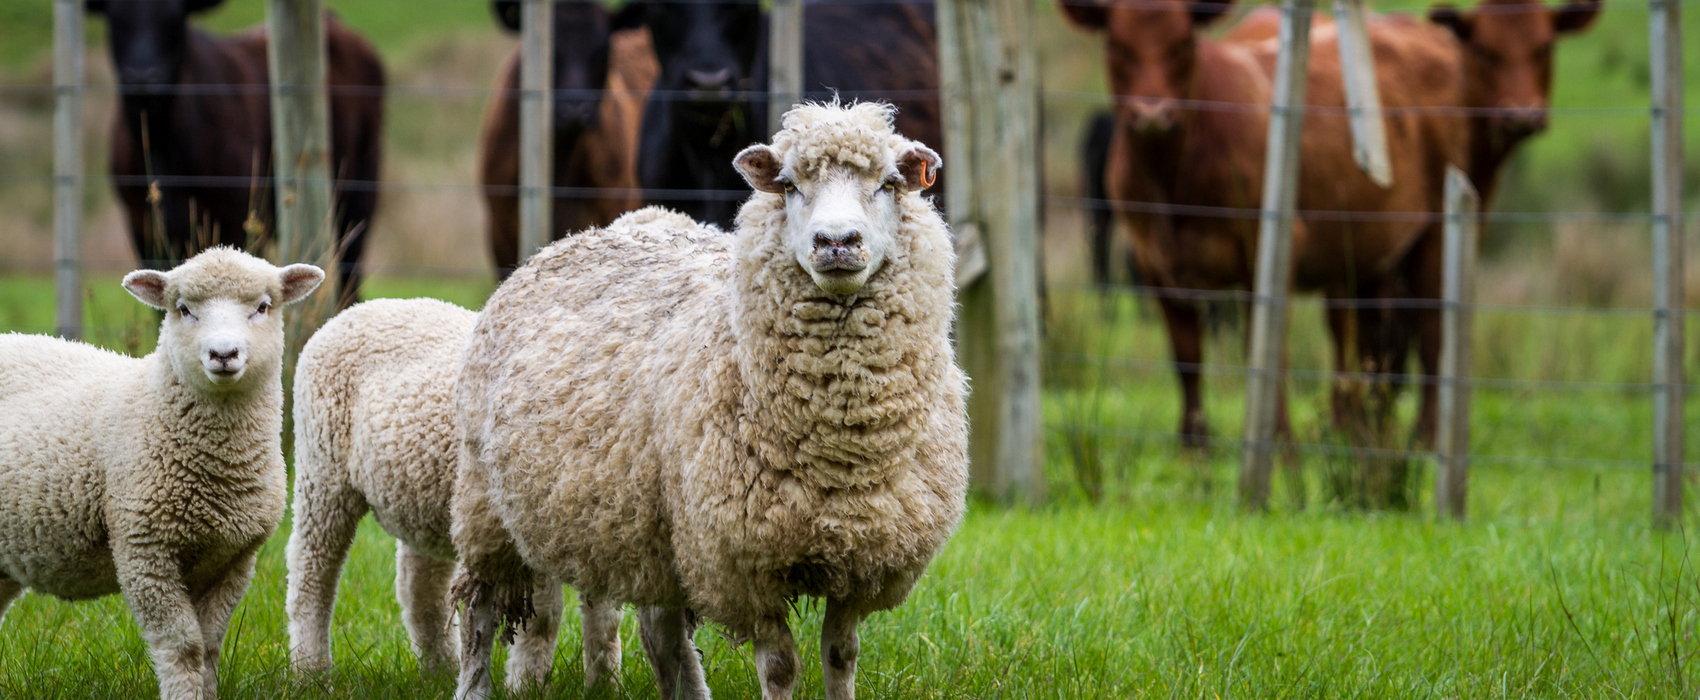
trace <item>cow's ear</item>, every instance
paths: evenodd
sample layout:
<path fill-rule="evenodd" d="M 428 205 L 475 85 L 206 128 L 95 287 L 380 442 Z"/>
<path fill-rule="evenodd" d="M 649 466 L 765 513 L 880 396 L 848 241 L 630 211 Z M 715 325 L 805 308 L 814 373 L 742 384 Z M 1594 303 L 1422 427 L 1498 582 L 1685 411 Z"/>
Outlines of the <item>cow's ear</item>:
<path fill-rule="evenodd" d="M 1449 4 L 1438 4 L 1429 10 L 1428 19 L 1435 24 L 1447 28 L 1462 41 L 1469 42 L 1471 33 L 1470 18 L 1457 8 Z"/>
<path fill-rule="evenodd" d="M 85 0 L 85 8 L 86 12 L 96 14 L 105 14 L 107 7 L 107 2 L 104 0 Z"/>
<path fill-rule="evenodd" d="M 645 25 L 649 22 L 651 6 L 649 3 L 636 0 L 627 2 L 616 12 L 612 16 L 610 23 L 611 32 L 637 28 Z"/>
<path fill-rule="evenodd" d="M 1235 0 L 1205 0 L 1201 2 L 1197 1 L 1191 2 L 1191 16 L 1195 27 L 1207 26 L 1227 13 L 1233 6 Z"/>
<path fill-rule="evenodd" d="M 191 14 L 202 12 L 213 9 L 224 3 L 224 0 L 189 0 L 185 4 L 186 11 Z"/>
<path fill-rule="evenodd" d="M 518 0 L 492 0 L 491 7 L 499 25 L 510 32 L 519 32 L 521 28 L 521 8 Z"/>
<path fill-rule="evenodd" d="M 1588 28 L 1600 13 L 1602 6 L 1598 0 L 1571 0 L 1553 11 L 1555 31 L 1560 34 L 1580 32 Z"/>
<path fill-rule="evenodd" d="M 1078 27 L 1088 30 L 1101 30 L 1107 25 L 1107 8 L 1094 0 L 1058 0 L 1058 6 L 1069 21 Z"/>

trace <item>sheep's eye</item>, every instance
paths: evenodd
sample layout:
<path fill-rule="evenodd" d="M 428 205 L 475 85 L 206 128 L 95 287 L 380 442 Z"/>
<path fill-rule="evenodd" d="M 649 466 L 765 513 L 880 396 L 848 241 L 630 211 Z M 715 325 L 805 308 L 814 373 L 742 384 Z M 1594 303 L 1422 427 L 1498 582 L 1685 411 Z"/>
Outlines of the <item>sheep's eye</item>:
<path fill-rule="evenodd" d="M 271 303 L 268 301 L 261 301 L 257 307 L 256 313 L 261 314 L 267 314 L 271 308 Z"/>
<path fill-rule="evenodd" d="M 189 308 L 184 303 L 179 303 L 176 308 L 181 317 L 190 317 L 191 315 Z"/>
<path fill-rule="evenodd" d="M 788 181 L 781 181 L 784 192 L 788 194 L 796 192 L 797 190 L 795 183 L 787 180 Z"/>
<path fill-rule="evenodd" d="M 886 181 L 882 184 L 881 189 L 888 192 L 895 192 L 898 184 L 896 179 L 891 179 Z"/>

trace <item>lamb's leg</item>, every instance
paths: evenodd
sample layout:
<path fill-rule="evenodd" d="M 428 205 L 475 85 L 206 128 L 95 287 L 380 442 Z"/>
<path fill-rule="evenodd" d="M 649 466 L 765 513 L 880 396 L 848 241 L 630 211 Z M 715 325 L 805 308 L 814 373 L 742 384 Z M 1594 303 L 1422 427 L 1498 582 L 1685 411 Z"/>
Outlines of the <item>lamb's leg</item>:
<path fill-rule="evenodd" d="M 594 599 L 582 594 L 580 603 L 583 633 L 583 658 L 585 673 L 585 687 L 587 691 L 604 684 L 611 687 L 619 682 L 622 662 L 619 630 L 621 619 L 622 605 L 616 602 Z"/>
<path fill-rule="evenodd" d="M 286 608 L 293 666 L 299 671 L 321 671 L 331 666 L 330 627 L 340 574 L 354 539 L 359 520 L 369 509 L 363 497 L 343 483 L 319 483 L 325 475 L 318 480 L 304 470 L 298 475 L 293 505 L 293 527 L 286 550 L 287 570 Z"/>
<path fill-rule="evenodd" d="M 492 696 L 492 685 L 490 667 L 493 643 L 498 631 L 500 611 L 491 586 L 462 572 L 457 575 L 457 597 L 466 600 L 460 619 L 460 671 L 455 700 L 482 700 Z"/>
<path fill-rule="evenodd" d="M 215 583 L 199 595 L 194 604 L 205 649 L 202 671 L 205 690 L 204 696 L 209 700 L 217 698 L 217 674 L 222 644 L 232 615 L 253 579 L 257 548 L 238 556 Z"/>
<path fill-rule="evenodd" d="M 120 588 L 149 648 L 159 683 L 160 700 L 205 700 L 205 682 L 203 674 L 206 647 L 195 607 L 183 582 L 174 556 L 164 551 L 127 552 L 115 551 Z"/>
<path fill-rule="evenodd" d="M 660 696 L 665 700 L 707 700 L 710 696 L 693 640 L 696 625 L 689 610 L 648 607 L 639 610 L 640 634 L 644 649 L 654 671 Z"/>
<path fill-rule="evenodd" d="M 448 593 L 450 580 L 454 572 L 455 563 L 441 561 L 415 551 L 398 540 L 396 547 L 396 595 L 401 606 L 403 623 L 422 670 L 428 673 L 440 672 L 452 668 L 456 656 L 455 639 L 450 629 L 451 615 Z"/>
<path fill-rule="evenodd" d="M 552 666 L 561 617 L 564 609 L 563 591 L 560 583 L 540 579 L 532 595 L 532 615 L 515 635 L 507 663 L 505 684 L 511 694 L 542 689 Z"/>
<path fill-rule="evenodd" d="M 15 601 L 22 593 L 24 588 L 21 583 L 8 579 L 0 579 L 0 625 L 4 622 L 5 615 L 11 603 Z"/>
<path fill-rule="evenodd" d="M 766 620 L 758 626 L 754 640 L 754 653 L 758 676 L 761 682 L 763 700 L 791 700 L 794 685 L 799 673 L 800 661 L 796 651 L 792 633 L 784 617 Z"/>
<path fill-rule="evenodd" d="M 846 601 L 837 598 L 828 600 L 821 635 L 822 666 L 827 700 L 854 700 L 856 664 L 859 652 L 859 638 L 856 629 L 862 617 L 860 609 Z"/>

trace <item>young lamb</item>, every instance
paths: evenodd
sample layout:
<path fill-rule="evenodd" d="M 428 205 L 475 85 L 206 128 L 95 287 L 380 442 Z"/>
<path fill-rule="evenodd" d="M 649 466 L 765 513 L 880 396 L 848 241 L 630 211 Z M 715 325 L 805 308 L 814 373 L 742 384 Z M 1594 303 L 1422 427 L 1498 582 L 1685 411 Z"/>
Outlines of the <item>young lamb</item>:
<path fill-rule="evenodd" d="M 933 206 L 916 193 L 932 181 L 940 158 L 928 148 L 894 133 L 889 105 L 807 105 L 789 111 L 772 145 L 753 145 L 739 154 L 736 165 L 757 193 L 741 208 L 734 236 L 653 206 L 624 216 L 608 228 L 568 237 L 537 254 L 494 294 L 470 338 L 454 399 L 464 438 L 451 527 L 463 567 L 453 595 L 464 604 L 460 698 L 489 693 L 489 645 L 499 623 L 523 621 L 532 580 L 540 576 L 566 581 L 588 599 L 641 605 L 642 640 L 663 697 L 708 697 L 692 636 L 699 615 L 752 642 L 765 699 L 789 698 L 800 670 L 787 615 L 800 595 L 826 599 L 821 659 L 829 699 L 853 698 L 860 620 L 900 604 L 962 517 L 967 476 L 965 384 L 951 345 L 954 251 L 949 233 Z"/>
<path fill-rule="evenodd" d="M 434 299 L 380 299 L 356 305 L 334 317 L 305 345 L 297 365 L 294 389 L 296 468 L 293 527 L 287 548 L 288 590 L 286 601 L 293 662 L 300 670 L 317 671 L 330 666 L 329 630 L 339 576 L 361 518 L 367 511 L 396 540 L 396 592 L 409 638 L 423 668 L 450 668 L 456 653 L 447 593 L 456 555 L 449 533 L 449 501 L 454 475 L 458 436 L 450 401 L 463 347 L 477 317 L 474 312 Z M 537 592 L 537 616 L 529 622 L 509 658 L 509 687 L 542 681 L 552 664 L 562 600 L 558 584 L 546 584 Z M 585 646 L 587 655 L 613 653 L 612 665 L 619 667 L 618 609 L 604 606 L 584 609 L 586 638 L 602 642 Z"/>
<path fill-rule="evenodd" d="M 138 270 L 124 277 L 123 286 L 141 302 L 166 311 L 156 351 L 139 360 L 61 339 L 13 334 L 0 336 L 0 612 L 25 588 L 74 601 L 122 592 L 151 651 L 163 700 L 215 698 L 220 648 L 231 614 L 252 580 L 256 552 L 281 521 L 286 501 L 286 474 L 281 448 L 283 328 L 281 307 L 304 297 L 321 283 L 325 273 L 309 264 L 278 268 L 235 249 L 209 248 L 169 272 Z"/>

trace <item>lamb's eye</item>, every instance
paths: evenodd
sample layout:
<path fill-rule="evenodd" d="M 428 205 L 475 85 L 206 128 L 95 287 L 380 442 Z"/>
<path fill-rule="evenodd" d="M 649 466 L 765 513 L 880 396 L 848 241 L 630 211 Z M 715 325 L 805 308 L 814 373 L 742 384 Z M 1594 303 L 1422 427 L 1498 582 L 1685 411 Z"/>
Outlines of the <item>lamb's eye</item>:
<path fill-rule="evenodd" d="M 781 182 L 784 192 L 788 194 L 796 192 L 797 190 L 795 183 L 788 181 L 783 181 Z"/>
<path fill-rule="evenodd" d="M 256 313 L 261 314 L 267 314 L 271 308 L 271 303 L 268 301 L 261 301 L 257 307 Z"/>
<path fill-rule="evenodd" d="M 897 188 L 897 180 L 891 179 L 886 181 L 882 184 L 881 189 L 888 192 L 895 192 Z"/>
<path fill-rule="evenodd" d="M 191 316 L 190 311 L 186 305 L 182 303 L 179 303 L 176 308 L 176 311 L 183 317 L 187 317 Z"/>

